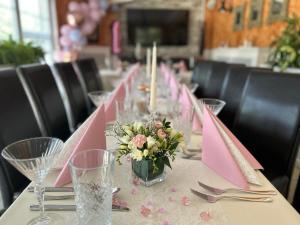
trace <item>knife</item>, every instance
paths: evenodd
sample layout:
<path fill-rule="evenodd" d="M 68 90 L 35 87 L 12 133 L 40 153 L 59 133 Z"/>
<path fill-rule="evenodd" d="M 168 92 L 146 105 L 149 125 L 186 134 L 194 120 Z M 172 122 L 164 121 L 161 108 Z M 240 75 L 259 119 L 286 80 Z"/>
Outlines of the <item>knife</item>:
<path fill-rule="evenodd" d="M 45 187 L 45 192 L 74 192 L 74 188 L 72 187 Z M 35 187 L 31 186 L 27 188 L 28 192 L 34 192 L 34 188 Z"/>
<path fill-rule="evenodd" d="M 47 211 L 76 211 L 76 205 L 44 205 L 44 210 Z M 116 205 L 112 205 L 112 211 L 116 211 L 127 212 L 131 210 L 127 207 Z M 40 211 L 40 207 L 39 205 L 31 204 L 30 206 L 30 210 L 33 211 Z"/>

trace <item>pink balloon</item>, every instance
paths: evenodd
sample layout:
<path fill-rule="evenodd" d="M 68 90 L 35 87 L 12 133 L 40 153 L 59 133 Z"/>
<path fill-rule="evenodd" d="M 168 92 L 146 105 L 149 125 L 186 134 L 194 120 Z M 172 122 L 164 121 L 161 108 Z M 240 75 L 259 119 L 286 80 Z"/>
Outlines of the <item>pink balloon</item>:
<path fill-rule="evenodd" d="M 99 2 L 98 1 L 90 0 L 89 3 L 90 10 L 91 9 L 99 9 Z"/>
<path fill-rule="evenodd" d="M 86 2 L 82 2 L 81 4 L 80 2 L 80 8 L 81 12 L 83 12 L 85 14 L 89 14 L 89 6 Z"/>
<path fill-rule="evenodd" d="M 92 21 L 86 21 L 81 27 L 81 33 L 84 35 L 90 35 L 95 30 L 96 26 L 96 24 Z"/>
<path fill-rule="evenodd" d="M 66 36 L 61 36 L 59 40 L 61 45 L 64 47 L 68 47 L 72 46 L 72 41 Z"/>
<path fill-rule="evenodd" d="M 73 28 L 69 25 L 65 24 L 66 25 L 62 25 L 60 29 L 61 34 L 64 35 L 68 35 Z"/>
<path fill-rule="evenodd" d="M 100 10 L 95 10 L 95 9 L 90 12 L 90 17 L 93 21 L 98 22 L 99 22 L 102 14 L 101 14 Z"/>
<path fill-rule="evenodd" d="M 78 2 L 71 1 L 68 6 L 69 11 L 74 12 L 75 11 L 79 11 L 80 10 L 80 6 Z"/>

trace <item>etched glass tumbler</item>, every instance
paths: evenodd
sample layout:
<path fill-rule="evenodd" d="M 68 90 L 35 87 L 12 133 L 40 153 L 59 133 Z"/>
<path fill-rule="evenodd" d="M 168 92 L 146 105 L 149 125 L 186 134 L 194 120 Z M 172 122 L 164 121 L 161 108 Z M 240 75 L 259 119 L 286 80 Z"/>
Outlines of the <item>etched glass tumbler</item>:
<path fill-rule="evenodd" d="M 112 151 L 97 149 L 88 150 L 75 154 L 70 161 L 69 165 L 71 170 L 73 184 L 75 195 L 76 209 L 78 224 L 81 225 L 111 225 L 112 217 L 112 187 L 113 155 Z"/>

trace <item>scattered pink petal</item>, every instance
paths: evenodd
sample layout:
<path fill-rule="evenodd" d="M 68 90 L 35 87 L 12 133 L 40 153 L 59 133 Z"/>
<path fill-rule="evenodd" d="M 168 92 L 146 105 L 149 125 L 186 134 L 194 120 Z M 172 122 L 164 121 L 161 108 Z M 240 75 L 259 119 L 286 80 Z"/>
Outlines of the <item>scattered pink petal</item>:
<path fill-rule="evenodd" d="M 118 198 L 113 198 L 113 203 L 114 205 L 118 205 L 123 207 L 127 207 L 128 205 L 128 203 L 127 202 L 122 200 Z"/>
<path fill-rule="evenodd" d="M 183 196 L 185 197 L 182 197 L 181 202 L 184 206 L 189 206 L 190 204 L 190 200 L 187 196 Z"/>
<path fill-rule="evenodd" d="M 131 156 L 127 156 L 126 159 L 128 162 L 131 162 Z"/>
<path fill-rule="evenodd" d="M 136 195 L 138 192 L 139 191 L 135 188 L 132 188 L 131 193 L 132 195 Z"/>
<path fill-rule="evenodd" d="M 164 221 L 163 224 L 164 225 L 170 225 L 172 224 L 168 221 Z"/>
<path fill-rule="evenodd" d="M 159 208 L 158 211 L 160 213 L 165 213 L 166 212 L 165 208 Z"/>
<path fill-rule="evenodd" d="M 142 204 L 140 212 L 144 217 L 148 217 L 151 213 L 151 210 L 143 205 Z"/>
<path fill-rule="evenodd" d="M 136 186 L 140 185 L 140 181 L 138 177 L 134 177 L 132 183 Z"/>
<path fill-rule="evenodd" d="M 201 219 L 206 222 L 207 222 L 213 218 L 211 214 L 209 212 L 205 211 L 203 212 L 201 212 L 200 215 Z"/>
<path fill-rule="evenodd" d="M 147 201 L 146 204 L 148 206 L 153 206 L 153 202 L 151 201 Z"/>
<path fill-rule="evenodd" d="M 174 187 L 172 187 L 171 190 L 171 192 L 176 192 L 178 190 Z"/>
<path fill-rule="evenodd" d="M 176 200 L 172 199 L 174 198 L 170 196 L 168 199 L 170 202 L 174 202 Z"/>

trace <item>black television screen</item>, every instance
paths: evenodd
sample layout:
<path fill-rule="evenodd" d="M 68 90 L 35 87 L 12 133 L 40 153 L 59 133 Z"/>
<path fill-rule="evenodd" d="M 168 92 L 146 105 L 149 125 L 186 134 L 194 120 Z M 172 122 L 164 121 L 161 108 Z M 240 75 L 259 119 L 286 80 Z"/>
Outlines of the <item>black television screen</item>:
<path fill-rule="evenodd" d="M 143 46 L 152 46 L 153 42 L 155 42 L 159 45 L 164 46 L 183 46 L 188 44 L 188 32 L 189 10 L 171 10 L 143 9 L 127 9 L 127 17 L 128 45 L 134 45 L 139 42 Z"/>

